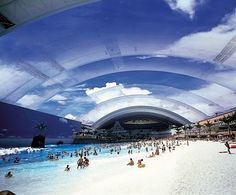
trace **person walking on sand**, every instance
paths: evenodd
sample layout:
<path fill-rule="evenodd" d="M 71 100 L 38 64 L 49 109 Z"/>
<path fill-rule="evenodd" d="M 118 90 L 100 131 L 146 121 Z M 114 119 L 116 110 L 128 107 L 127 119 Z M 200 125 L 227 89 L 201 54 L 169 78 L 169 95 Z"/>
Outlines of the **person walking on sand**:
<path fill-rule="evenodd" d="M 227 140 L 225 144 L 225 145 L 227 148 L 229 154 L 231 154 L 230 150 L 230 146 Z"/>

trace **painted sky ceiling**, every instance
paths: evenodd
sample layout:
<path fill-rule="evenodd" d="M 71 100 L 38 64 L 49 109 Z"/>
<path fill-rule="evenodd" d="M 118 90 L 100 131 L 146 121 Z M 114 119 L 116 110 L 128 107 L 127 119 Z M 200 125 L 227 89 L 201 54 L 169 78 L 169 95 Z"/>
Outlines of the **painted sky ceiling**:
<path fill-rule="evenodd" d="M 104 0 L 97 1 L 50 15 L 21 26 L 0 37 L 0 97 L 1 101 L 57 115 L 88 122 L 94 122 L 107 114 L 129 106 L 155 106 L 172 111 L 192 121 L 197 121 L 215 113 L 229 109 L 236 106 L 236 4 L 235 0 L 216 1 L 212 0 L 151 0 L 147 1 L 143 0 Z"/>

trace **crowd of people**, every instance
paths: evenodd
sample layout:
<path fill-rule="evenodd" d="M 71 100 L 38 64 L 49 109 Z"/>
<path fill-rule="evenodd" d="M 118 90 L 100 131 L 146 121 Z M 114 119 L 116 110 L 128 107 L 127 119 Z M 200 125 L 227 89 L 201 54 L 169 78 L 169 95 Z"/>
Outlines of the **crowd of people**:
<path fill-rule="evenodd" d="M 135 153 L 139 153 L 143 151 L 147 153 L 151 152 L 152 153 L 146 157 L 151 158 L 159 155 L 161 150 L 163 154 L 167 149 L 170 152 L 175 150 L 175 147 L 181 145 L 183 141 L 175 140 L 171 140 L 165 139 L 167 140 L 161 139 L 163 140 L 154 140 L 142 141 L 127 143 L 106 144 L 102 144 L 98 146 L 94 147 L 81 148 L 80 150 L 77 150 L 72 153 L 68 152 L 63 152 L 54 154 L 50 153 L 48 156 L 48 160 L 59 160 L 60 157 L 63 158 L 66 156 L 70 156 L 71 157 L 75 156 L 76 158 L 79 157 L 77 161 L 77 169 L 83 169 L 89 166 L 89 161 L 88 156 L 96 156 L 100 153 L 105 152 L 110 153 L 110 155 L 118 155 L 122 152 L 126 152 L 127 150 L 128 155 L 131 155 Z M 137 161 L 137 167 L 140 168 L 146 167 L 145 166 L 144 162 L 143 164 L 143 159 L 141 159 Z M 67 164 L 64 170 L 66 171 L 70 171 L 71 169 L 70 165 Z M 133 166 L 134 162 L 132 158 L 130 158 L 130 162 L 126 165 Z"/>
<path fill-rule="evenodd" d="M 110 153 L 110 155 L 119 155 L 122 151 L 122 155 L 126 153 L 130 156 L 134 155 L 132 154 L 143 152 L 147 154 L 145 157 L 148 158 L 153 158 L 159 156 L 160 152 L 165 153 L 166 151 L 171 152 L 175 151 L 177 147 L 183 144 L 189 146 L 189 141 L 182 139 L 183 140 L 175 139 L 160 139 L 156 140 L 151 140 L 141 141 L 126 143 L 102 144 L 91 147 L 93 146 L 84 147 L 74 151 L 64 151 L 53 153 L 49 152 L 47 156 L 47 160 L 51 161 L 58 160 L 65 158 L 73 157 L 77 159 L 77 169 L 83 169 L 90 166 L 89 155 L 94 157 L 103 153 Z M 139 159 L 137 162 L 137 168 L 143 168 L 146 166 L 143 159 Z M 230 146 L 227 140 L 225 144 L 228 153 L 231 155 Z M 132 157 L 127 164 L 129 166 L 134 166 L 135 163 Z M 9 178 L 13 176 L 12 172 L 10 170 L 4 177 Z M 72 169 L 68 163 L 64 170 L 68 172 Z M 15 157 L 13 161 L 15 163 L 19 163 L 21 158 Z M 1 160 L 6 161 L 5 156 Z"/>
<path fill-rule="evenodd" d="M 135 149 L 139 150 L 136 152 L 140 153 L 141 149 L 144 147 L 147 154 L 150 150 L 152 152 L 147 156 L 145 157 L 150 158 L 152 158 L 157 156 L 160 155 L 160 149 L 164 154 L 167 149 L 170 152 L 175 150 L 176 146 L 178 146 L 182 144 L 182 142 L 178 140 L 170 140 L 166 139 L 168 140 L 161 140 L 149 141 L 133 143 L 127 146 L 128 154 L 133 154 L 133 150 Z M 144 168 L 145 166 L 144 162 L 143 164 L 143 159 L 139 159 L 137 162 L 137 167 L 140 168 Z M 132 158 L 130 158 L 130 162 L 126 165 L 133 166 L 135 164 Z M 187 140 L 187 145 L 189 145 L 188 142 Z"/>

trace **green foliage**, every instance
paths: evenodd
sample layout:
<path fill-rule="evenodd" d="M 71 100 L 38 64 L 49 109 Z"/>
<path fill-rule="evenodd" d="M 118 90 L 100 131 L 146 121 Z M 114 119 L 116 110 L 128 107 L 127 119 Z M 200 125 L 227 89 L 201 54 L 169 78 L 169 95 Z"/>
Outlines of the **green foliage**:
<path fill-rule="evenodd" d="M 180 127 L 178 127 L 174 130 L 176 130 L 176 134 L 180 134 L 182 130 Z"/>
<path fill-rule="evenodd" d="M 194 126 L 199 129 L 203 126 L 199 123 L 199 122 Z"/>
<path fill-rule="evenodd" d="M 230 130 L 230 123 L 232 122 L 236 122 L 236 110 L 233 114 L 226 116 L 225 116 L 220 120 L 224 123 L 227 124 L 228 128 L 228 133 L 230 134 L 231 133 Z"/>
<path fill-rule="evenodd" d="M 230 115 L 228 116 L 224 116 L 221 120 L 223 123 L 228 124 L 230 123 L 232 119 Z"/>
<path fill-rule="evenodd" d="M 206 124 L 205 125 L 205 126 L 208 127 L 208 131 L 210 132 L 211 135 L 211 128 L 213 125 L 213 123 L 212 123 L 208 120 Z"/>
<path fill-rule="evenodd" d="M 182 128 L 180 127 L 176 127 L 175 129 L 176 133 L 178 136 L 179 138 L 179 134 L 182 132 Z"/>
<path fill-rule="evenodd" d="M 193 128 L 192 124 L 188 124 L 186 125 L 187 129 L 191 130 Z"/>
<path fill-rule="evenodd" d="M 208 120 L 206 124 L 204 125 L 209 128 L 214 125 Z"/>
<path fill-rule="evenodd" d="M 188 128 L 185 124 L 183 127 L 182 125 L 182 130 L 186 131 Z"/>
<path fill-rule="evenodd" d="M 43 123 L 38 123 L 35 127 L 35 128 L 41 130 L 39 131 L 43 131 L 47 129 L 47 125 Z"/>
<path fill-rule="evenodd" d="M 231 120 L 232 122 L 236 122 L 236 110 L 231 116 Z"/>

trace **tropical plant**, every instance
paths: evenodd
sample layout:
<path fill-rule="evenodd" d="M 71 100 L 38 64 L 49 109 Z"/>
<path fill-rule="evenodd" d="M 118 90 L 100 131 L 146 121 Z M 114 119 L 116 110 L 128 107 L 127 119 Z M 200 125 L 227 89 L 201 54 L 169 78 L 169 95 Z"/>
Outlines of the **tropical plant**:
<path fill-rule="evenodd" d="M 40 134 L 44 134 L 45 130 L 48 128 L 46 124 L 42 123 L 37 123 L 39 124 L 35 125 L 35 128 L 39 130 L 40 132 Z"/>
<path fill-rule="evenodd" d="M 132 130 L 128 130 L 128 135 L 130 139 L 132 135 Z"/>
<path fill-rule="evenodd" d="M 189 129 L 189 133 L 191 136 L 191 130 L 194 126 L 191 124 L 187 124 L 186 127 L 187 125 L 187 129 Z"/>
<path fill-rule="evenodd" d="M 207 128 L 207 130 L 210 134 L 211 136 L 211 127 L 214 125 L 208 120 L 205 125 Z"/>
<path fill-rule="evenodd" d="M 188 127 L 185 125 L 180 128 L 184 131 L 185 137 L 186 137 Z"/>
<path fill-rule="evenodd" d="M 231 118 L 231 122 L 232 122 L 236 123 L 236 111 L 234 112 L 233 113 L 230 118 Z"/>
<path fill-rule="evenodd" d="M 182 129 L 180 127 L 176 127 L 176 129 L 175 127 L 176 133 L 179 139 L 179 134 L 181 133 Z"/>
<path fill-rule="evenodd" d="M 199 137 L 200 137 L 201 129 L 202 125 L 198 122 L 199 123 L 195 124 L 195 126 L 198 130 Z"/>
<path fill-rule="evenodd" d="M 235 115 L 233 114 L 234 115 L 229 116 L 231 115 L 225 116 L 220 120 L 227 125 L 228 133 L 229 135 L 231 133 L 230 128 L 230 124 L 234 119 Z"/>

